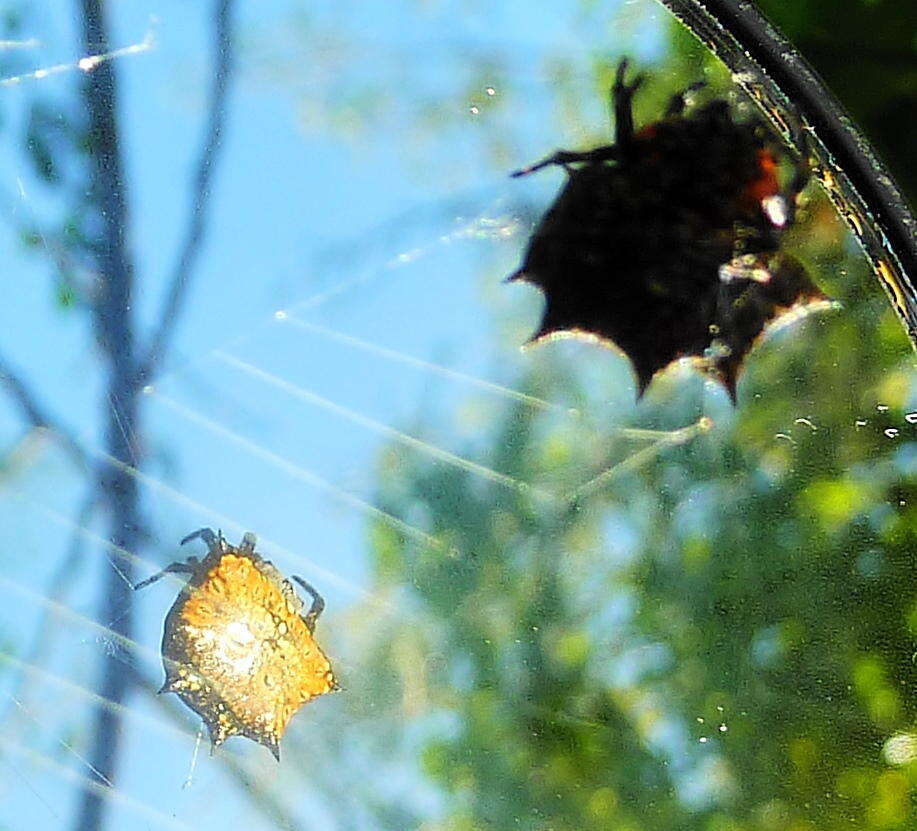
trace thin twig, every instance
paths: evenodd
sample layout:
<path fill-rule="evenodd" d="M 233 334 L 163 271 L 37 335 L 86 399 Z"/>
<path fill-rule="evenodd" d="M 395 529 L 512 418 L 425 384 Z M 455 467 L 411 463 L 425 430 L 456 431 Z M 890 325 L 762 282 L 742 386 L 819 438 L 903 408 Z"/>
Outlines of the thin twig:
<path fill-rule="evenodd" d="M 85 75 L 81 98 L 87 118 L 87 139 L 90 150 L 87 207 L 95 216 L 98 230 L 93 243 L 100 288 L 92 300 L 93 328 L 108 366 L 106 446 L 112 456 L 129 463 L 138 451 L 139 413 L 134 301 L 134 269 L 129 247 L 129 220 L 128 197 L 118 117 L 117 79 L 113 62 L 103 62 Z M 104 782 L 117 782 L 116 772 L 123 746 L 122 718 L 119 711 L 97 706 L 92 717 L 89 760 L 96 779 L 84 782 L 73 826 L 80 831 L 97 831 L 104 826 L 104 815 L 109 806 Z M 144 538 L 140 513 L 139 492 L 133 479 L 107 469 L 98 477 L 98 497 L 108 516 L 110 541 L 121 549 L 138 551 Z M 133 628 L 131 580 L 133 563 L 116 555 L 104 579 L 98 619 L 113 621 L 111 629 L 118 639 L 130 640 Z M 107 53 L 109 44 L 108 4 L 101 0 L 78 0 L 83 53 L 90 55 Z M 128 697 L 131 679 L 116 656 L 108 655 L 101 660 L 99 694 L 117 705 Z"/>
<path fill-rule="evenodd" d="M 149 382 L 164 357 L 186 298 L 194 266 L 199 257 L 206 230 L 207 211 L 212 191 L 212 180 L 226 118 L 229 83 L 234 63 L 233 50 L 232 0 L 218 0 L 215 21 L 215 68 L 210 94 L 208 123 L 195 177 L 192 186 L 192 209 L 185 239 L 173 272 L 169 291 L 158 319 L 158 327 L 151 337 L 140 366 L 139 377 L 143 383 Z"/>
<path fill-rule="evenodd" d="M 72 433 L 40 405 L 35 395 L 20 375 L 9 364 L 4 358 L 0 355 L 0 382 L 6 389 L 10 396 L 19 407 L 26 422 L 34 427 L 47 430 L 55 436 L 81 469 L 89 469 L 89 455 Z"/>
<path fill-rule="evenodd" d="M 62 602 L 67 591 L 70 586 L 85 552 L 85 540 L 81 531 L 88 524 L 97 505 L 96 482 L 90 484 L 89 492 L 79 507 L 74 520 L 75 527 L 70 539 L 66 553 L 52 575 L 44 594 L 49 599 L 57 603 Z M 51 650 L 55 636 L 65 631 L 59 625 L 51 606 L 44 606 L 31 649 L 24 659 L 11 695 L 12 699 L 27 703 L 30 696 L 28 685 L 30 677 L 23 668 L 27 665 L 38 666 L 44 664 L 44 658 Z M 17 711 L 11 706 L 0 717 L 0 733 L 9 735 L 5 725 Z"/>

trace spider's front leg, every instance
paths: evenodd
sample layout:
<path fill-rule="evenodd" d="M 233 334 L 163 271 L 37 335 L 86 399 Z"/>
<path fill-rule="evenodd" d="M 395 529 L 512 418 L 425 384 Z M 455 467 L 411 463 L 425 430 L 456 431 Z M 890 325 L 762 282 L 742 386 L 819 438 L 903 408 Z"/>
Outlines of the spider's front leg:
<path fill-rule="evenodd" d="M 217 535 L 209 528 L 204 527 L 189 534 L 180 541 L 181 546 L 195 539 L 199 538 L 203 540 L 210 550 L 221 548 L 222 534 Z"/>
<path fill-rule="evenodd" d="M 777 193 L 764 197 L 761 201 L 761 207 L 770 225 L 768 238 L 771 242 L 771 247 L 777 247 L 779 243 L 779 235 L 795 223 L 800 194 L 806 186 L 811 176 L 811 170 L 806 153 L 797 157 L 793 176 L 787 184 Z"/>
<path fill-rule="evenodd" d="M 581 162 L 598 162 L 615 160 L 621 157 L 616 145 L 608 145 L 588 151 L 571 151 L 561 150 L 534 164 L 513 172 L 511 176 L 515 178 L 530 174 L 550 165 L 560 165 L 565 167 L 570 164 Z"/>
<path fill-rule="evenodd" d="M 631 143 L 634 133 L 634 126 L 632 106 L 633 96 L 645 80 L 645 75 L 640 74 L 630 83 L 625 82 L 625 75 L 629 62 L 627 58 L 623 58 L 618 65 L 614 84 L 611 93 L 615 122 L 615 144 L 620 147 L 625 147 Z"/>
<path fill-rule="evenodd" d="M 303 620 L 310 632 L 314 631 L 315 625 L 318 618 L 324 609 L 325 603 L 321 595 L 307 582 L 299 576 L 293 575 L 292 578 L 296 582 L 312 596 L 312 603 L 310 608 L 307 613 L 303 616 Z"/>
<path fill-rule="evenodd" d="M 687 99 L 690 94 L 701 89 L 706 86 L 706 81 L 698 81 L 691 84 L 683 90 L 673 95 L 669 102 L 665 111 L 665 118 L 671 118 L 681 116 L 684 112 L 687 106 Z"/>
<path fill-rule="evenodd" d="M 156 582 L 171 573 L 183 573 L 193 575 L 197 572 L 199 565 L 197 558 L 191 556 L 185 563 L 177 562 L 171 564 L 150 577 L 132 586 L 134 591 L 144 588 Z"/>
<path fill-rule="evenodd" d="M 811 139 L 808 133 L 801 131 L 798 143 L 801 151 L 795 163 L 794 175 L 784 190 L 783 196 L 787 207 L 787 215 L 786 226 L 792 225 L 795 221 L 800 195 L 810 180 L 812 172 L 810 161 L 814 156 Z"/>

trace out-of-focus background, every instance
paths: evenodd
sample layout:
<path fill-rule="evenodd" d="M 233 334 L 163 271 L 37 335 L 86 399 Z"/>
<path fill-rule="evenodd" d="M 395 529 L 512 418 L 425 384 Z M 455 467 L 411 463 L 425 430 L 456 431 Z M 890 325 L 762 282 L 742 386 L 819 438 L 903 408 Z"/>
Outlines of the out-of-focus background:
<path fill-rule="evenodd" d="M 614 351 L 569 340 L 520 351 L 541 315 L 538 291 L 502 280 L 517 267 L 530 231 L 564 179 L 559 169 L 512 181 L 506 173 L 559 147 L 582 148 L 608 140 L 607 88 L 622 54 L 649 75 L 636 103 L 638 124 L 656 117 L 670 94 L 700 77 L 751 115 L 726 73 L 656 2 L 304 2 L 297 0 L 0 4 L 0 229 L 6 289 L 0 311 L 0 829 L 159 828 L 708 831 L 856 831 L 917 826 L 917 560 L 917 399 L 912 351 L 876 280 L 816 184 L 785 244 L 840 306 L 782 327 L 751 354 L 734 409 L 723 391 L 684 365 L 659 376 L 638 404 L 629 364 Z M 165 580 L 134 596 L 128 584 L 202 548 L 176 543 L 200 526 L 220 527 L 232 542 L 253 530 L 265 557 L 314 583 L 328 602 L 316 636 L 333 659 L 345 691 L 309 704 L 290 723 L 279 766 L 264 748 L 236 737 L 210 757 L 198 718 L 172 696 L 159 697 L 161 624 L 180 583 Z M 767 2 L 762 7 L 811 60 L 872 140 L 913 202 L 917 89 L 913 9 L 869 0 Z M 564 498 L 591 481 L 573 511 Z"/>

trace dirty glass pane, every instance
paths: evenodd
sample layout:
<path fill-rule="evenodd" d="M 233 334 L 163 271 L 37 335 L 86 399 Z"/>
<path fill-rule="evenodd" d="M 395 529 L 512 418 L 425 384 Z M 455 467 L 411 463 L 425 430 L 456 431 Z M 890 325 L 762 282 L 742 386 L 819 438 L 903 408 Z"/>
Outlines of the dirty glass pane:
<path fill-rule="evenodd" d="M 535 286 L 504 280 L 520 266 L 530 235 L 566 180 L 559 166 L 513 180 L 508 174 L 561 148 L 583 150 L 612 142 L 608 93 L 622 55 L 647 78 L 633 100 L 637 130 L 660 117 L 672 95 L 703 78 L 688 107 L 724 97 L 741 121 L 757 114 L 724 67 L 656 2 L 236 2 L 117 4 L 86 0 L 2 6 L 0 155 L 5 301 L 0 308 L 0 519 L 0 828 L 492 829 L 666 831 L 825 831 L 914 828 L 917 767 L 915 542 L 917 454 L 913 351 L 881 285 L 820 185 L 810 182 L 781 244 L 833 303 L 780 321 L 749 354 L 732 403 L 724 387 L 684 360 L 656 375 L 640 399 L 631 363 L 615 348 L 570 338 L 519 349 L 539 326 L 544 300 Z M 203 540 L 178 541 L 205 526 L 237 546 L 247 531 L 283 575 L 301 575 L 326 601 L 314 633 L 343 687 L 300 708 L 280 741 L 280 761 L 248 738 L 231 737 L 211 755 L 201 719 L 163 686 L 162 625 L 187 575 L 174 574 L 134 594 L 131 585 L 207 549 Z M 850 4 L 869 21 L 896 38 L 885 4 Z M 880 85 L 907 99 L 907 75 L 890 61 Z M 877 137 L 893 170 L 904 169 L 891 129 Z M 782 25 L 805 41 L 808 3 Z M 860 106 L 870 79 L 834 91 Z M 778 171 L 784 183 L 795 174 L 789 156 Z"/>

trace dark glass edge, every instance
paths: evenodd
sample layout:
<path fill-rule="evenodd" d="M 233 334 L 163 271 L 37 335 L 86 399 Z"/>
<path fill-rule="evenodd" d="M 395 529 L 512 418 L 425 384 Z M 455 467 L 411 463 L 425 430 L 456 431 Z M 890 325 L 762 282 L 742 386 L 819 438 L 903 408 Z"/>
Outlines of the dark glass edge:
<path fill-rule="evenodd" d="M 752 98 L 790 145 L 813 162 L 813 171 L 863 249 L 914 345 L 917 350 L 917 292 L 913 281 L 917 278 L 917 220 L 884 165 L 822 80 L 800 54 L 751 2 L 728 0 L 659 0 L 732 71 L 737 84 Z M 788 124 L 786 114 L 796 123 Z"/>

